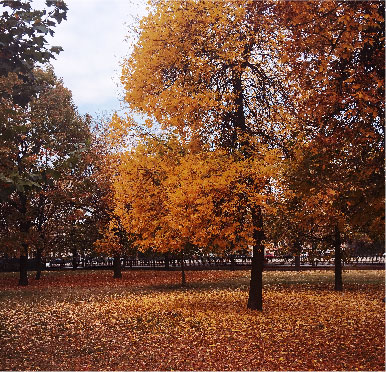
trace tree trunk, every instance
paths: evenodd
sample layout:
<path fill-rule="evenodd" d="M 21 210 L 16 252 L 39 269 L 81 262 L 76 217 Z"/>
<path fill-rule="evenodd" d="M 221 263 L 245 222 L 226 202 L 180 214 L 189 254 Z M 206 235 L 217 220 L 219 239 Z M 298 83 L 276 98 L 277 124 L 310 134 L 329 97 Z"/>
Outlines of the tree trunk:
<path fill-rule="evenodd" d="M 301 264 L 300 259 L 301 249 L 301 245 L 299 241 L 297 240 L 296 239 L 294 247 L 295 249 L 295 269 L 296 271 L 300 271 L 300 266 Z"/>
<path fill-rule="evenodd" d="M 301 267 L 300 260 L 300 254 L 296 254 L 295 257 L 295 269 L 296 271 L 300 271 L 300 265 Z"/>
<path fill-rule="evenodd" d="M 28 243 L 24 242 L 22 245 L 22 249 L 20 255 L 20 266 L 19 264 L 20 274 L 18 286 L 28 286 Z M 20 230 L 22 237 L 26 238 L 29 232 L 30 224 L 27 220 L 27 197 L 25 193 L 18 193 L 20 202 L 20 206 L 19 211 L 21 213 Z"/>
<path fill-rule="evenodd" d="M 164 257 L 165 261 L 165 269 L 168 270 L 169 270 L 170 266 L 170 264 L 169 253 L 167 253 L 169 252 L 165 253 Z"/>
<path fill-rule="evenodd" d="M 234 271 L 236 268 L 235 269 L 236 263 L 234 255 L 231 255 L 230 258 L 230 263 L 231 271 Z"/>
<path fill-rule="evenodd" d="M 72 248 L 72 270 L 76 270 L 78 265 L 78 255 L 77 250 L 76 248 Z"/>
<path fill-rule="evenodd" d="M 340 231 L 338 226 L 336 224 L 335 229 L 334 239 L 335 257 L 335 287 L 335 291 L 343 291 L 342 272 L 342 261 L 341 242 Z"/>
<path fill-rule="evenodd" d="M 27 286 L 28 284 L 28 267 L 27 269 L 28 261 L 28 246 L 25 244 L 23 244 L 23 250 L 20 256 L 20 274 L 18 286 Z"/>
<path fill-rule="evenodd" d="M 263 285 L 262 276 L 264 265 L 264 246 L 262 242 L 264 238 L 263 225 L 263 221 L 261 207 L 252 207 L 252 214 L 253 232 L 254 240 L 252 261 L 251 276 L 249 294 L 247 308 L 254 310 L 262 311 L 262 295 Z"/>
<path fill-rule="evenodd" d="M 36 254 L 36 271 L 35 280 L 40 280 L 41 276 L 42 268 L 42 249 L 40 248 L 38 248 Z"/>
<path fill-rule="evenodd" d="M 181 284 L 182 286 L 186 286 L 186 280 L 185 271 L 184 256 L 184 252 L 182 249 L 181 256 Z"/>
<path fill-rule="evenodd" d="M 121 265 L 121 263 L 120 256 L 117 254 L 114 255 L 113 264 L 114 278 L 122 278 Z"/>

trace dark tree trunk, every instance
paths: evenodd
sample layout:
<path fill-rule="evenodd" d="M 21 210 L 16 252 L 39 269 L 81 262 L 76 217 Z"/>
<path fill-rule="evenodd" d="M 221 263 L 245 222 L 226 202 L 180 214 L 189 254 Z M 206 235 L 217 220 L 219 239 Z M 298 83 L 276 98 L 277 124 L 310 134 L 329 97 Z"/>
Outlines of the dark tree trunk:
<path fill-rule="evenodd" d="M 36 255 L 35 260 L 36 258 L 36 271 L 35 280 L 40 280 L 43 267 L 42 266 L 42 255 L 46 245 L 46 237 L 44 232 L 43 227 L 45 220 L 45 197 L 43 192 L 39 196 L 38 208 L 39 214 L 38 213 L 37 230 L 38 230 L 41 242 L 41 247 L 37 248 Z M 43 172 L 43 175 L 45 182 L 47 181 L 45 172 Z"/>
<path fill-rule="evenodd" d="M 20 256 L 20 274 L 18 286 L 27 286 L 28 284 L 28 270 L 27 266 L 28 264 L 28 246 L 24 244 L 23 245 L 23 250 Z"/>
<path fill-rule="evenodd" d="M 244 100 L 243 93 L 242 80 L 241 73 L 236 73 L 235 78 L 234 76 L 233 86 L 235 90 L 236 97 L 235 98 L 235 104 L 236 108 L 235 117 L 235 127 L 240 130 L 244 133 L 246 132 L 246 124 L 244 110 Z M 232 146 L 235 146 L 235 143 L 232 143 Z"/>
<path fill-rule="evenodd" d="M 72 270 L 76 270 L 78 266 L 78 253 L 76 248 L 72 248 Z"/>
<path fill-rule="evenodd" d="M 261 207 L 252 207 L 252 213 L 253 233 L 254 239 L 251 276 L 248 302 L 247 307 L 250 309 L 255 310 L 262 311 L 262 296 L 263 284 L 262 277 L 264 265 L 264 246 L 262 242 L 264 238 L 263 225 L 263 219 L 262 214 Z"/>
<path fill-rule="evenodd" d="M 181 284 L 182 286 L 186 286 L 186 279 L 185 270 L 184 255 L 184 251 L 182 251 L 181 254 Z"/>
<path fill-rule="evenodd" d="M 341 242 L 340 231 L 338 226 L 336 224 L 335 229 L 334 239 L 335 257 L 335 287 L 335 291 L 343 291 L 342 272 L 342 261 Z"/>
<path fill-rule="evenodd" d="M 230 263 L 231 271 L 234 271 L 236 268 L 235 269 L 236 263 L 234 255 L 231 255 L 230 258 Z"/>
<path fill-rule="evenodd" d="M 28 286 L 28 243 L 22 243 L 22 249 L 20 255 L 20 266 L 19 264 L 20 274 L 18 286 Z M 25 193 L 20 192 L 19 194 L 20 206 L 19 210 L 21 214 L 20 231 L 22 236 L 26 237 L 28 233 L 30 228 L 30 224 L 27 220 L 27 197 Z"/>
<path fill-rule="evenodd" d="M 116 254 L 113 259 L 113 264 L 114 278 L 122 278 L 121 265 L 121 263 L 120 256 Z"/>
<path fill-rule="evenodd" d="M 295 269 L 296 271 L 300 271 L 300 265 L 301 267 L 300 258 L 300 254 L 296 254 L 295 257 Z"/>
<path fill-rule="evenodd" d="M 296 239 L 294 247 L 295 249 L 295 270 L 300 271 L 300 266 L 301 264 L 300 259 L 301 249 L 301 245 L 299 241 L 297 240 Z"/>
<path fill-rule="evenodd" d="M 169 270 L 170 266 L 170 262 L 169 253 L 167 253 L 169 252 L 165 253 L 164 257 L 165 261 L 165 269 L 168 270 Z"/>
<path fill-rule="evenodd" d="M 36 255 L 35 260 L 36 258 L 36 271 L 35 280 L 40 280 L 41 276 L 42 268 L 42 249 L 40 248 L 38 249 L 37 250 Z"/>

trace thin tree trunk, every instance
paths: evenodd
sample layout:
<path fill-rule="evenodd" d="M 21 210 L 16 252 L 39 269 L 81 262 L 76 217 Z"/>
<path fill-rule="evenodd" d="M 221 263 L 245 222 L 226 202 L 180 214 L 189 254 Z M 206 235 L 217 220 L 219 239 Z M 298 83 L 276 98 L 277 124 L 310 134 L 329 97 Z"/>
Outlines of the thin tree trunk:
<path fill-rule="evenodd" d="M 35 280 L 40 280 L 41 276 L 42 268 L 42 248 L 38 248 L 36 254 L 36 271 Z"/>
<path fill-rule="evenodd" d="M 296 271 L 300 271 L 300 265 L 301 267 L 300 260 L 300 254 L 296 254 L 295 257 L 295 269 Z"/>
<path fill-rule="evenodd" d="M 336 224 L 335 229 L 334 239 L 335 257 L 335 287 L 335 291 L 343 291 L 342 272 L 342 261 L 341 242 L 340 231 L 338 226 Z"/>
<path fill-rule="evenodd" d="M 20 274 L 18 286 L 28 286 L 28 243 L 24 242 L 22 245 L 22 249 L 20 255 L 20 261 L 19 266 Z M 24 193 L 20 192 L 19 195 L 20 202 L 20 206 L 19 210 L 21 214 L 20 231 L 23 237 L 26 238 L 30 228 L 30 224 L 27 221 L 27 197 Z"/>
<path fill-rule="evenodd" d="M 262 214 L 261 207 L 253 207 L 252 210 L 252 214 L 253 232 L 254 240 L 252 261 L 251 276 L 249 294 L 247 308 L 254 310 L 262 311 L 262 295 L 263 285 L 262 276 L 264 265 L 264 246 L 262 242 L 264 238 L 263 225 L 263 219 Z"/>
<path fill-rule="evenodd" d="M 186 286 L 186 278 L 185 271 L 184 256 L 184 252 L 182 249 L 181 256 L 181 284 L 182 286 Z"/>
<path fill-rule="evenodd" d="M 76 248 L 72 248 L 71 252 L 72 254 L 72 270 L 76 270 L 78 266 L 78 252 Z"/>
<path fill-rule="evenodd" d="M 28 267 L 27 269 L 28 261 L 28 246 L 25 244 L 23 244 L 23 250 L 20 256 L 20 274 L 18 286 L 27 286 L 28 284 Z"/>
<path fill-rule="evenodd" d="M 300 271 L 300 267 L 301 263 L 300 261 L 301 247 L 300 243 L 297 239 L 295 242 L 295 247 L 294 245 L 295 251 L 295 269 L 296 271 Z"/>
<path fill-rule="evenodd" d="M 40 280 L 41 276 L 42 268 L 42 254 L 45 249 L 46 243 L 46 238 L 45 233 L 43 227 L 45 220 L 45 213 L 44 215 L 45 207 L 45 197 L 43 192 L 39 196 L 38 209 L 39 213 L 38 215 L 37 228 L 41 242 L 41 246 L 37 248 L 36 255 L 36 271 L 35 280 Z M 45 172 L 43 172 L 43 175 L 45 182 L 47 181 Z"/>
<path fill-rule="evenodd" d="M 234 271 L 235 269 L 236 263 L 234 255 L 232 254 L 230 257 L 230 263 L 231 271 Z"/>
<path fill-rule="evenodd" d="M 169 270 L 170 266 L 170 261 L 169 254 L 168 252 L 164 254 L 165 265 L 165 269 L 168 270 Z"/>
<path fill-rule="evenodd" d="M 121 266 L 121 262 L 120 257 L 118 254 L 115 254 L 113 260 L 113 264 L 114 278 L 122 278 Z"/>

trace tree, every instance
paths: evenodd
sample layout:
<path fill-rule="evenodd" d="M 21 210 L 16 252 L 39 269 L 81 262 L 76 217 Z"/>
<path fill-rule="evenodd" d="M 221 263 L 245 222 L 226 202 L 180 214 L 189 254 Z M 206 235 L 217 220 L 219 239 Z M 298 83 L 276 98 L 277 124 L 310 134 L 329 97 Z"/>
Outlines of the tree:
<path fill-rule="evenodd" d="M 17 106 L 8 99 L 2 97 L 1 108 L 1 137 L 0 156 L 2 160 L 0 172 L 1 173 L 2 203 L 10 212 L 5 223 L 12 226 L 2 231 L 3 239 L 8 240 L 12 238 L 9 234 L 10 230 L 17 231 L 17 238 L 15 242 L 20 253 L 20 285 L 28 285 L 27 268 L 27 261 L 30 250 L 36 244 L 37 234 L 41 237 L 49 215 L 48 209 L 50 201 L 48 195 L 57 189 L 58 181 L 76 161 L 89 140 L 89 133 L 88 126 L 77 113 L 72 101 L 71 92 L 63 86 L 62 82 L 56 78 L 52 70 L 35 70 L 35 79 L 41 88 L 38 96 L 33 98 L 26 107 Z"/>
<path fill-rule="evenodd" d="M 266 154 L 261 153 L 252 158 L 242 161 L 234 154 L 229 154 L 223 149 L 212 150 L 206 146 L 197 147 L 197 143 L 185 142 L 176 136 L 169 133 L 165 138 L 150 136 L 142 137 L 142 141 L 121 155 L 113 185 L 115 190 L 114 201 L 116 215 L 125 231 L 136 235 L 135 244 L 143 251 L 151 250 L 163 253 L 175 253 L 181 258 L 182 284 L 185 285 L 184 257 L 194 247 L 204 253 L 228 254 L 241 249 L 248 250 L 248 246 L 253 245 L 250 210 L 258 197 L 261 205 L 265 203 L 264 189 L 272 170 L 266 158 L 277 156 L 266 148 Z M 251 192 L 251 186 L 244 180 L 252 180 L 259 193 Z"/>
<path fill-rule="evenodd" d="M 293 190 L 313 212 L 313 219 L 319 227 L 319 235 L 330 239 L 335 249 L 335 290 L 342 290 L 341 244 L 344 237 L 356 232 L 366 233 L 378 240 L 384 240 L 384 49 L 384 2 L 311 2 L 302 7 L 295 3 L 289 3 L 284 10 L 284 20 L 288 26 L 287 38 L 283 41 L 288 51 L 289 78 L 299 81 L 298 110 L 299 125 L 297 129 L 302 135 L 295 145 L 292 169 L 289 173 Z"/>
<path fill-rule="evenodd" d="M 183 253 L 191 242 L 191 235 L 181 226 L 177 227 L 173 224 L 175 215 L 171 213 L 168 202 L 169 192 L 167 184 L 169 173 L 178 163 L 182 154 L 178 142 L 172 139 L 164 141 L 151 138 L 142 143 L 132 150 L 122 154 L 114 186 L 115 192 L 114 197 L 116 206 L 114 214 L 118 216 L 121 224 L 125 231 L 136 236 L 135 244 L 142 251 L 154 251 L 163 253 L 176 252 L 181 255 L 182 285 L 186 283 L 183 261 Z"/>
<path fill-rule="evenodd" d="M 115 204 L 113 183 L 117 175 L 122 153 L 127 146 L 131 135 L 132 120 L 129 117 L 125 122 L 126 125 L 122 126 L 122 119 L 118 115 L 114 114 L 111 120 L 104 118 L 100 120 L 94 128 L 93 153 L 93 167 L 92 174 L 90 178 L 92 182 L 92 196 L 90 205 L 92 210 L 92 215 L 94 219 L 94 223 L 98 230 L 97 237 L 93 243 L 96 251 L 113 257 L 113 262 L 114 278 L 121 278 L 121 257 L 130 254 L 136 253 L 135 240 L 135 236 L 130 230 L 125 230 L 118 215 L 115 212 Z"/>
<path fill-rule="evenodd" d="M 18 169 L 18 173 L 12 173 L 13 167 L 12 163 L 15 159 L 8 161 L 8 157 L 18 152 L 18 144 L 9 146 L 13 137 L 19 138 L 29 131 L 22 125 L 14 125 L 19 121 L 28 120 L 22 108 L 28 111 L 28 104 L 46 89 L 35 70 L 36 65 L 46 63 L 61 51 L 61 47 L 48 47 L 45 38 L 47 34 L 54 35 L 54 26 L 66 18 L 67 7 L 63 1 L 46 0 L 46 4 L 50 11 L 44 10 L 38 11 L 31 8 L 30 0 L 20 1 L 4 1 L 0 2 L 3 8 L 3 12 L 0 21 L 1 40 L 0 59 L 1 138 L 1 152 L 2 168 L 0 172 L 0 177 L 3 188 L 0 198 L 10 204 L 14 204 L 14 200 L 8 199 L 16 188 L 19 195 L 20 204 L 18 208 L 22 216 L 27 214 L 24 191 L 39 186 L 34 174 L 25 174 L 26 170 Z M 28 222 L 19 221 L 21 229 L 26 236 L 30 228 Z M 38 225 L 41 236 L 42 214 L 40 214 Z M 23 283 L 26 284 L 27 279 L 25 270 L 23 268 Z M 24 255 L 21 261 L 21 267 L 26 266 L 26 259 Z M 44 198 L 40 197 L 39 205 L 44 208 Z M 41 176 L 47 180 L 47 175 Z M 26 147 L 19 152 L 26 151 Z M 12 179 L 8 176 L 12 175 Z"/>
<path fill-rule="evenodd" d="M 3 78 L 7 77 L 9 73 L 15 73 L 19 80 L 19 84 L 13 86 L 11 91 L 0 90 L 2 98 L 11 97 L 15 103 L 25 106 L 38 91 L 33 70 L 37 64 L 45 64 L 63 49 L 56 46 L 48 47 L 45 38 L 48 33 L 53 37 L 54 32 L 53 28 L 66 18 L 67 7 L 64 1 L 46 0 L 47 10 L 33 10 L 31 7 L 31 0 L 14 1 L 6 0 L 0 1 L 3 8 L 3 12 L 0 20 L 0 39 L 1 43 L 0 54 L 0 77 Z"/>
<path fill-rule="evenodd" d="M 139 39 L 132 54 L 123 67 L 122 79 L 126 89 L 126 100 L 132 109 L 150 116 L 164 127 L 176 127 L 181 136 L 212 143 L 214 147 L 225 148 L 230 154 L 238 150 L 241 160 L 248 161 L 256 151 L 253 146 L 260 145 L 285 149 L 285 127 L 283 117 L 287 117 L 285 86 L 280 78 L 282 73 L 280 64 L 275 64 L 280 58 L 281 27 L 272 16 L 274 4 L 266 2 L 242 1 L 219 2 L 215 1 L 188 1 L 178 2 L 156 1 L 149 15 L 141 22 Z M 254 249 L 251 277 L 251 288 L 248 308 L 262 310 L 262 272 L 264 256 L 264 230 L 262 204 L 253 205 L 246 199 L 253 227 Z M 250 187 L 251 193 L 262 189 L 247 178 L 240 182 Z"/>
<path fill-rule="evenodd" d="M 340 285 L 341 266 L 340 253 L 343 229 L 352 230 L 357 216 L 370 204 L 376 207 L 376 221 L 383 221 L 383 169 L 384 110 L 383 7 L 380 2 L 337 2 L 281 3 L 245 1 L 193 1 L 171 2 L 153 1 L 150 14 L 141 21 L 138 40 L 131 55 L 123 66 L 122 80 L 126 90 L 125 98 L 132 110 L 146 115 L 165 128 L 174 128 L 182 139 L 209 144 L 214 149 L 224 148 L 229 154 L 238 154 L 241 162 L 254 157 L 257 145 L 281 151 L 280 159 L 292 162 L 292 168 L 301 172 L 298 176 L 289 172 L 287 180 L 279 180 L 279 175 L 270 179 L 267 185 L 272 184 L 274 194 L 277 182 L 283 182 L 283 187 L 291 189 L 307 212 L 301 230 L 305 230 L 313 220 L 317 222 L 319 237 L 328 233 L 336 248 L 337 290 Z M 250 297 L 247 307 L 262 310 L 262 282 L 264 227 L 264 209 L 262 204 L 250 202 L 246 199 L 253 227 L 254 249 L 252 264 Z M 250 187 L 249 195 L 258 194 L 262 187 L 256 187 L 253 179 L 247 177 L 239 182 Z M 354 195 L 360 189 L 360 197 Z"/>
<path fill-rule="evenodd" d="M 95 242 L 96 247 L 98 252 L 114 256 L 113 257 L 113 269 L 114 273 L 113 277 L 117 279 L 122 278 L 121 265 L 121 256 L 123 252 L 125 243 L 124 240 L 124 232 L 122 228 L 119 223 L 119 219 L 115 219 L 110 221 L 110 222 L 101 232 L 102 237 Z"/>

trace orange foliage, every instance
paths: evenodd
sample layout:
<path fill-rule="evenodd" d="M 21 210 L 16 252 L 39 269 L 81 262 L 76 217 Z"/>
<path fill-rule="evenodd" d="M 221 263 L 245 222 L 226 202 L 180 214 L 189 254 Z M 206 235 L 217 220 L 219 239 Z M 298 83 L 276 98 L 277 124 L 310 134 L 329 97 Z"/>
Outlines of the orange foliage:
<path fill-rule="evenodd" d="M 266 305 L 263 313 L 256 313 L 245 308 L 248 271 L 231 272 L 223 271 L 187 272 L 191 288 L 182 290 L 174 285 L 178 280 L 178 272 L 162 272 L 138 271 L 124 272 L 122 281 L 113 281 L 110 273 L 101 271 L 48 273 L 39 281 L 31 281 L 31 288 L 16 288 L 6 284 L 7 273 L 0 276 L 0 288 L 4 291 L 0 311 L 0 368 L 4 370 L 244 370 L 383 370 L 385 366 L 384 349 L 384 303 L 380 300 L 384 294 L 384 271 L 366 271 L 346 272 L 347 290 L 344 294 L 331 292 L 329 286 L 333 278 L 330 272 L 266 272 L 264 277 L 267 287 L 264 296 Z"/>
<path fill-rule="evenodd" d="M 204 147 L 199 152 L 188 143 L 184 144 L 178 141 L 174 136 L 166 140 L 149 138 L 130 151 L 122 154 L 117 175 L 114 182 L 116 207 L 115 212 L 126 231 L 138 235 L 137 245 L 144 250 L 150 248 L 161 252 L 180 251 L 188 244 L 222 253 L 244 248 L 253 243 L 250 219 L 250 208 L 255 202 L 264 205 L 268 197 L 266 187 L 275 168 L 272 164 L 277 157 L 277 153 L 273 150 L 264 149 L 261 145 L 253 158 L 243 159 L 219 149 L 210 151 Z"/>

